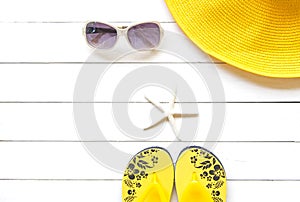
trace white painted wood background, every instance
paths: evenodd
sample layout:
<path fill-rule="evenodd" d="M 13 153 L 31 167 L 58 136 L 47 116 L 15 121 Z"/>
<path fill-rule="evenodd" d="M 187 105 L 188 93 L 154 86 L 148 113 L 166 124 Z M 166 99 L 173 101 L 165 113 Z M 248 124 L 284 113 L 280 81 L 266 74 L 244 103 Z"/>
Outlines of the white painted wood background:
<path fill-rule="evenodd" d="M 75 81 L 83 63 L 92 51 L 85 43 L 82 33 L 82 27 L 86 20 L 97 20 L 127 24 L 132 22 L 154 20 L 160 21 L 165 30 L 180 32 L 162 0 L 96 0 L 75 1 L 63 0 L 40 1 L 36 0 L 12 0 L 0 2 L 0 140 L 0 202 L 21 202 L 104 201 L 121 201 L 121 180 L 122 174 L 113 172 L 103 167 L 87 154 L 78 137 L 74 123 L 72 99 Z M 250 74 L 224 64 L 218 61 L 218 71 L 224 86 L 226 97 L 226 119 L 222 135 L 214 151 L 224 164 L 228 177 L 228 202 L 278 201 L 299 201 L 298 193 L 300 186 L 300 165 L 299 161 L 300 147 L 300 79 L 271 79 Z M 127 148 L 133 154 L 147 146 L 156 145 L 164 145 L 172 141 L 172 131 L 167 126 L 162 134 L 151 142 L 143 142 L 137 144 L 124 135 L 114 126 L 114 121 L 106 121 L 106 130 L 112 134 L 106 138 L 119 148 Z M 197 101 L 201 115 L 200 124 L 205 128 L 198 133 L 203 132 L 210 123 L 208 110 L 211 104 L 207 98 L 199 96 Z M 106 98 L 111 94 L 109 90 L 103 97 L 96 97 L 96 106 L 101 112 L 98 117 L 100 121 L 111 114 L 111 105 Z M 133 109 L 133 115 L 139 117 L 150 109 L 150 105 L 144 102 L 142 96 L 136 96 L 130 105 Z M 116 69 L 124 69 L 128 71 L 139 66 L 133 58 L 116 65 Z M 179 64 L 172 63 L 166 56 L 158 56 L 149 62 L 163 63 L 176 68 Z M 122 74 L 111 75 L 112 82 L 121 78 Z M 195 144 L 202 145 L 204 140 L 200 134 Z M 174 192 L 173 202 L 178 201 Z"/>

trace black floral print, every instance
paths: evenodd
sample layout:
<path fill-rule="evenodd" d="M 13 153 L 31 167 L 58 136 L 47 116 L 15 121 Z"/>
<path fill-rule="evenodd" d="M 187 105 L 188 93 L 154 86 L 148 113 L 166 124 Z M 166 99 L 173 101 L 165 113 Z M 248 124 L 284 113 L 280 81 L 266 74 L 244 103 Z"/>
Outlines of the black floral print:
<path fill-rule="evenodd" d="M 220 196 L 220 192 L 218 191 L 213 190 L 212 192 L 212 196 Z"/>
<path fill-rule="evenodd" d="M 223 169 L 222 169 L 220 165 L 215 165 L 213 170 L 211 170 L 209 171 L 210 175 L 212 175 L 214 180 L 217 181 L 222 177 L 223 178 L 225 178 L 225 173 Z"/>
<path fill-rule="evenodd" d="M 142 186 L 140 183 L 136 183 L 136 187 L 139 188 Z"/>
<path fill-rule="evenodd" d="M 134 202 L 137 197 L 137 190 L 141 188 L 143 183 L 143 180 L 147 179 L 148 175 L 147 170 L 151 168 L 154 168 L 157 163 L 158 165 L 159 159 L 157 156 L 158 149 L 149 149 L 144 151 L 143 151 L 136 155 L 128 166 L 124 174 L 124 183 L 127 187 L 128 188 L 127 195 L 124 199 L 125 202 Z"/>
<path fill-rule="evenodd" d="M 136 178 L 137 180 L 141 180 L 142 179 L 140 175 L 137 175 Z"/>
<path fill-rule="evenodd" d="M 136 194 L 135 189 L 131 190 L 128 190 L 127 194 L 128 192 L 128 195 L 135 195 Z"/>
<path fill-rule="evenodd" d="M 151 160 L 154 164 L 157 163 L 158 163 L 158 157 L 153 157 Z"/>
<path fill-rule="evenodd" d="M 225 184 L 226 175 L 224 170 L 220 164 L 215 157 L 210 153 L 206 151 L 199 148 L 200 149 L 196 148 L 191 150 L 193 154 L 193 156 L 189 159 L 191 159 L 191 163 L 195 168 L 200 169 L 203 171 L 200 175 L 199 177 L 202 179 L 206 179 L 207 182 L 206 187 L 207 189 L 211 189 L 211 195 L 214 202 L 223 202 L 222 198 L 219 196 L 223 195 L 219 189 Z"/>
<path fill-rule="evenodd" d="M 191 163 L 196 164 L 198 159 L 194 156 L 192 157 L 191 158 Z"/>
<path fill-rule="evenodd" d="M 209 174 L 205 171 L 201 174 L 200 175 L 201 179 L 205 179 L 208 175 Z"/>

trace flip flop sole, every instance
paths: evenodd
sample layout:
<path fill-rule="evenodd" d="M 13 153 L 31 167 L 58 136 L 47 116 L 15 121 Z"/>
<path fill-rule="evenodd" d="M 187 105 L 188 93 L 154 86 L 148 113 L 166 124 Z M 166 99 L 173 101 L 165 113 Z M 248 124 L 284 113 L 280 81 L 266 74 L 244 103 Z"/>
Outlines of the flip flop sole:
<path fill-rule="evenodd" d="M 201 147 L 196 146 L 192 146 L 182 151 L 178 158 L 176 165 L 175 179 L 176 183 L 176 189 L 179 201 L 180 202 L 226 202 L 226 176 L 225 171 L 221 163 L 217 157 L 213 154 L 207 150 Z"/>
<path fill-rule="evenodd" d="M 124 173 L 122 184 L 122 202 L 170 202 L 171 197 L 173 188 L 174 180 L 174 165 L 172 159 L 170 155 L 167 151 L 162 148 L 157 147 L 148 148 L 143 150 L 134 156 L 130 161 Z"/>

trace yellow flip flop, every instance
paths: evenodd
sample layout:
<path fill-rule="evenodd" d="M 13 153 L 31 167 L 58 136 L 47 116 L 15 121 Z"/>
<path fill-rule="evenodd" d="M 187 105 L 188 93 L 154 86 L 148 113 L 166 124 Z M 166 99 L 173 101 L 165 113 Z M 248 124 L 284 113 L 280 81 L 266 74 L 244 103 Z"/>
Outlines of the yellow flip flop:
<path fill-rule="evenodd" d="M 165 150 L 161 148 L 157 147 L 153 147 L 144 150 L 135 155 L 130 161 L 124 173 L 122 184 L 122 202 L 170 202 L 171 197 L 174 183 L 174 167 L 172 159 L 169 153 Z"/>
<path fill-rule="evenodd" d="M 178 158 L 176 165 L 175 179 L 176 185 L 176 189 L 178 197 L 178 202 L 226 202 L 226 176 L 225 171 L 221 163 L 216 156 L 202 147 L 192 146 L 182 151 Z"/>

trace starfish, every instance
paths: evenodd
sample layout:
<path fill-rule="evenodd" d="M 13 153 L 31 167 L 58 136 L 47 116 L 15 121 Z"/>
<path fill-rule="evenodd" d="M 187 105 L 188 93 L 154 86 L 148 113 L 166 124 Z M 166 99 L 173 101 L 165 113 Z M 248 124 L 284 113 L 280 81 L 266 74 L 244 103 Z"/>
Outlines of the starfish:
<path fill-rule="evenodd" d="M 168 121 L 177 139 L 181 141 L 181 138 L 178 136 L 180 135 L 178 130 L 176 126 L 175 118 L 195 117 L 198 117 L 198 114 L 187 114 L 175 113 L 174 110 L 176 98 L 176 94 L 175 92 L 174 97 L 169 103 L 170 107 L 169 111 L 165 111 L 161 106 L 160 104 L 152 100 L 145 96 L 145 99 L 158 109 L 158 110 L 164 114 L 164 117 L 160 120 L 150 126 L 146 128 L 144 128 L 144 130 L 148 130 L 153 128 L 161 124 L 166 121 Z"/>

